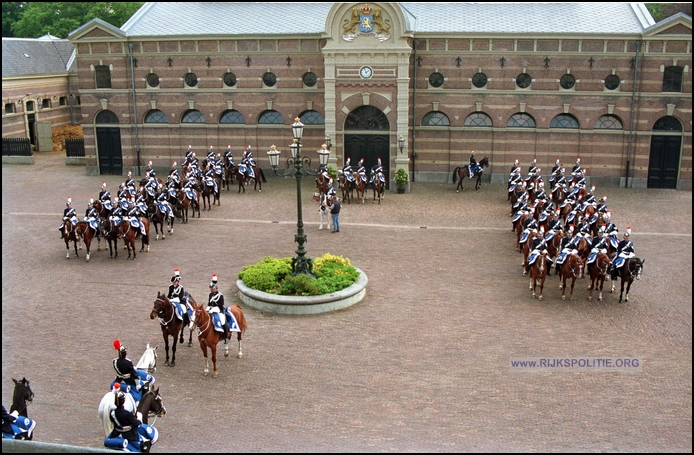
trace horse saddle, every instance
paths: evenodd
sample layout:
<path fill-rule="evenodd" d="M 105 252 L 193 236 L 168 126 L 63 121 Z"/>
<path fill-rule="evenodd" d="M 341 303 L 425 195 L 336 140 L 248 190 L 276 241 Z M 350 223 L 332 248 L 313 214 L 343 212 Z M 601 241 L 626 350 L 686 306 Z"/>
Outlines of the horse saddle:
<path fill-rule="evenodd" d="M 186 189 L 185 192 L 186 196 L 190 199 L 196 201 L 197 201 L 197 194 L 190 189 Z"/>
<path fill-rule="evenodd" d="M 90 227 L 96 231 L 98 231 L 99 225 L 98 227 L 98 223 L 96 219 L 92 219 L 88 221 L 90 222 L 89 223 Z"/>
<path fill-rule="evenodd" d="M 539 256 L 540 256 L 541 252 L 542 251 L 537 250 L 533 250 L 528 257 L 528 265 L 532 265 Z"/>
<path fill-rule="evenodd" d="M 103 205 L 107 210 L 111 211 L 112 209 L 111 201 L 107 199 L 108 200 L 103 201 Z"/>
<path fill-rule="evenodd" d="M 136 218 L 132 218 L 128 221 L 130 221 L 130 223 L 133 228 L 139 228 L 140 226 L 140 222 Z"/>
<path fill-rule="evenodd" d="M 214 186 L 215 184 L 214 179 L 210 177 L 206 177 L 204 181 L 206 186 Z"/>
<path fill-rule="evenodd" d="M 30 437 L 37 423 L 33 420 L 23 416 L 17 416 L 15 421 L 9 423 L 13 433 L 6 433 L 3 431 L 2 435 L 3 439 L 15 439 L 24 435 Z"/>
<path fill-rule="evenodd" d="M 528 232 L 527 230 L 522 233 L 519 243 L 524 243 L 527 239 L 529 235 L 529 230 Z"/>

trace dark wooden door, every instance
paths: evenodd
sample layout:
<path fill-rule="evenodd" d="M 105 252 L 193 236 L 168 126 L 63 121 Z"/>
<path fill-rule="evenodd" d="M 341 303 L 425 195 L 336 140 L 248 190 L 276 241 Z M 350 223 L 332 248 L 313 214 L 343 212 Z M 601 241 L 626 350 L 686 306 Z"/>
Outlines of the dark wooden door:
<path fill-rule="evenodd" d="M 386 178 L 386 189 L 389 185 L 389 156 L 390 144 L 388 135 L 349 134 L 345 134 L 345 158 L 350 157 L 351 164 L 355 170 L 359 161 L 363 156 L 364 160 L 364 166 L 367 170 L 367 176 L 373 166 L 377 165 L 377 159 L 381 158 L 382 164 Z"/>
<path fill-rule="evenodd" d="M 101 127 L 96 129 L 97 135 L 97 148 L 99 163 L 100 174 L 122 175 L 122 156 L 120 132 L 120 128 L 105 128 Z"/>
<path fill-rule="evenodd" d="M 659 188 L 676 189 L 679 171 L 679 167 L 681 143 L 681 137 L 665 136 L 653 136 L 651 140 L 651 144 L 647 188 Z"/>

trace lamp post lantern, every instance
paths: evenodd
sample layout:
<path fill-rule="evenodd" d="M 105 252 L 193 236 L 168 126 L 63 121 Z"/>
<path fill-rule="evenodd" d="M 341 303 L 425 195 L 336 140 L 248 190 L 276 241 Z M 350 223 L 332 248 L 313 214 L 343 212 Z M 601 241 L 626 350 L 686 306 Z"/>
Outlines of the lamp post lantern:
<path fill-rule="evenodd" d="M 323 144 L 322 149 L 318 151 L 320 166 L 318 170 L 311 169 L 311 159 L 307 156 L 301 156 L 301 140 L 304 126 L 297 117 L 291 126 L 294 140 L 290 147 L 292 156 L 287 159 L 287 167 L 284 172 L 278 170 L 279 160 L 281 151 L 277 150 L 275 145 L 271 145 L 271 149 L 267 152 L 269 156 L 271 165 L 275 174 L 281 176 L 292 176 L 296 179 L 297 185 L 297 232 L 295 236 L 295 242 L 299 245 L 295 252 L 298 255 L 292 259 L 292 275 L 304 274 L 314 276 L 312 271 L 313 263 L 311 258 L 306 257 L 306 250 L 304 246 L 307 240 L 304 230 L 304 226 L 302 218 L 301 183 L 304 174 L 309 175 L 315 175 L 327 166 L 329 154 L 326 144 Z M 293 165 L 294 170 L 290 169 Z"/>
<path fill-rule="evenodd" d="M 405 144 L 405 140 L 403 136 L 404 135 L 400 135 L 398 139 L 398 144 L 401 155 L 402 154 L 404 149 Z"/>

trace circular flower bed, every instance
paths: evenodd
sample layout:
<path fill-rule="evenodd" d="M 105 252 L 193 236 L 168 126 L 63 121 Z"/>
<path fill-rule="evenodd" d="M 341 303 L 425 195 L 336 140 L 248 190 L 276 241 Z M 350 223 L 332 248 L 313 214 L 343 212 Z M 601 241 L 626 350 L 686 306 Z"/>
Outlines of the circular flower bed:
<path fill-rule="evenodd" d="M 291 258 L 279 259 L 268 257 L 257 263 L 243 268 L 238 277 L 249 288 L 271 294 L 298 296 L 308 296 L 330 294 L 344 289 L 355 283 L 359 277 L 359 273 L 356 268 L 351 265 L 349 260 L 341 256 L 325 255 L 313 260 L 313 272 L 316 278 L 303 274 L 292 276 Z"/>

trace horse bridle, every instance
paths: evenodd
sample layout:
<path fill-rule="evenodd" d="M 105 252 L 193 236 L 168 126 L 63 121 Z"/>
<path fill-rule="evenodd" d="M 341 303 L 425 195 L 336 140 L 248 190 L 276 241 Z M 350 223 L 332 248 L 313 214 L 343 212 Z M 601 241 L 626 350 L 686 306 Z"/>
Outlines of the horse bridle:
<path fill-rule="evenodd" d="M 163 315 L 165 311 L 165 309 L 163 309 L 159 312 L 157 312 L 160 322 L 160 324 L 164 326 L 168 326 L 169 324 L 173 319 L 175 315 L 175 310 L 173 307 L 173 303 L 169 301 L 169 306 L 171 309 L 171 317 L 168 321 L 164 321 L 164 319 L 159 315 Z M 163 304 L 167 303 L 163 300 L 164 299 L 158 298 L 154 301 L 157 302 L 162 302 Z"/>
<path fill-rule="evenodd" d="M 200 322 L 196 317 L 194 320 L 194 324 L 197 329 L 198 333 L 199 337 L 200 336 L 207 331 L 209 326 L 210 326 L 212 319 L 212 317 L 208 312 L 209 318 L 204 328 L 200 328 Z M 199 310 L 195 310 L 201 312 L 205 310 L 201 308 Z"/>
<path fill-rule="evenodd" d="M 148 420 L 150 418 L 149 417 L 153 417 L 152 423 L 148 425 L 152 426 L 156 423 L 156 419 L 162 415 L 166 410 L 162 403 L 161 408 L 158 412 L 156 412 L 148 411 Z M 159 396 L 153 392 L 154 391 L 148 390 L 143 396 L 141 400 L 145 398 L 143 397 L 148 394 L 152 394 L 154 397 L 155 402 Z"/>

